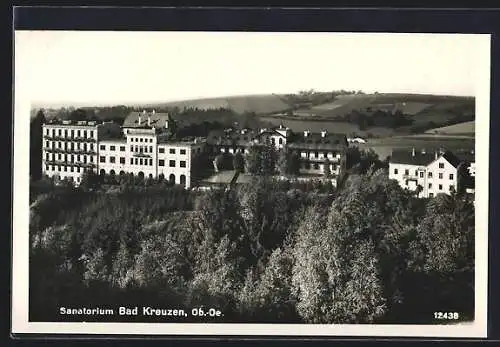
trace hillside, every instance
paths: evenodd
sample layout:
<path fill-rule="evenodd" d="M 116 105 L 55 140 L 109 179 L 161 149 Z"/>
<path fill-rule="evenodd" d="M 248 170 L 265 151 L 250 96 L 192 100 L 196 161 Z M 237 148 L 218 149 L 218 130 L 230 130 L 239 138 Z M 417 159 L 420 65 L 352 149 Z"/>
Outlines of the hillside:
<path fill-rule="evenodd" d="M 431 129 L 425 132 L 428 134 L 441 134 L 446 135 L 469 134 L 474 134 L 475 132 L 475 121 L 469 121 L 471 122 L 466 122 L 448 126 L 432 129 Z"/>
<path fill-rule="evenodd" d="M 261 95 L 231 96 L 228 97 L 196 99 L 170 102 L 153 104 L 137 105 L 137 107 L 145 107 L 149 108 L 153 107 L 164 108 L 173 108 L 177 107 L 181 109 L 187 108 L 210 109 L 214 109 L 225 108 L 241 114 L 247 112 L 259 114 L 267 114 L 284 111 L 289 109 L 289 105 L 285 103 L 280 95 L 274 94 L 265 94 Z"/>

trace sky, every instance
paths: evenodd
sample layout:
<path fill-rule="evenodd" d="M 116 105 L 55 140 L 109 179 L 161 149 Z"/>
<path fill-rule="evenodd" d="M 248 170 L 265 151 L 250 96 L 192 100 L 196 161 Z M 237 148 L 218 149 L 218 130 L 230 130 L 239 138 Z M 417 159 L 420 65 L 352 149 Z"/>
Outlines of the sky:
<path fill-rule="evenodd" d="M 477 90 L 476 76 L 485 41 L 490 36 L 465 34 L 382 34 L 300 33 L 200 32 L 128 32 L 16 31 L 15 36 L 15 88 L 23 88 L 33 104 L 56 105 L 69 104 L 124 104 L 144 102 L 164 102 L 196 98 L 251 94 L 292 93 L 308 89 L 321 91 L 352 90 L 387 92 L 474 96 Z"/>

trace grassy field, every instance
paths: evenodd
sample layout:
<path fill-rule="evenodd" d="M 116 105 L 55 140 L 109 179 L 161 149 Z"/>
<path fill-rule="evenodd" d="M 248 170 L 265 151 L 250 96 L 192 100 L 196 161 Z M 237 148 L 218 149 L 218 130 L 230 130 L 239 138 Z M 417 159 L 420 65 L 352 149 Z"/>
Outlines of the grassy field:
<path fill-rule="evenodd" d="M 350 136 L 356 134 L 356 136 L 373 137 L 371 136 L 382 137 L 391 136 L 396 133 L 393 129 L 378 127 L 371 128 L 365 131 L 360 130 L 357 124 L 345 122 L 320 121 L 284 119 L 273 117 L 260 117 L 261 121 L 263 121 L 278 126 L 281 124 L 286 127 L 288 127 L 295 132 L 302 132 L 306 130 L 313 132 L 320 132 L 325 130 L 331 133 L 341 133 Z"/>
<path fill-rule="evenodd" d="M 475 132 L 475 121 L 469 121 L 471 122 L 466 122 L 449 126 L 438 128 L 433 129 L 426 131 L 426 134 L 443 134 L 447 135 L 468 134 L 474 134 Z"/>
<path fill-rule="evenodd" d="M 442 149 L 450 150 L 455 152 L 468 151 L 475 149 L 475 137 L 457 137 L 425 136 L 397 136 L 378 139 L 371 139 L 365 144 L 354 144 L 361 149 L 373 149 L 378 154 L 381 159 L 384 159 L 391 154 L 394 149 L 407 149 L 411 150 L 413 148 L 418 151 L 424 149 L 427 151 L 432 151 Z"/>

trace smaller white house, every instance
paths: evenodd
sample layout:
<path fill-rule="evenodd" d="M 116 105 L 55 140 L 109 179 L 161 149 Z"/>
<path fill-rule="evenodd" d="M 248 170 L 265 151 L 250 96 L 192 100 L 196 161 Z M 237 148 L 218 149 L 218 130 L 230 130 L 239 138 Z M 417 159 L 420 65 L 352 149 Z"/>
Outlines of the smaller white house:
<path fill-rule="evenodd" d="M 452 153 L 448 151 L 427 153 L 425 152 L 418 152 L 413 149 L 410 151 L 393 151 L 389 164 L 389 178 L 397 180 L 400 186 L 406 189 L 413 191 L 419 190 L 418 197 L 433 197 L 441 193 L 448 194 L 457 190 L 458 178 L 458 168 L 461 161 Z"/>

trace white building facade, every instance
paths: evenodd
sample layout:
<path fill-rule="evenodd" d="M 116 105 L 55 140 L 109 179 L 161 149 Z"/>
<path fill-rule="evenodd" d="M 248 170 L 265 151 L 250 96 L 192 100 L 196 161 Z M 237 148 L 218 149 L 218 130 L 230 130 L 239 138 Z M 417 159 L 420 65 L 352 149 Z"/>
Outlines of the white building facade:
<path fill-rule="evenodd" d="M 415 191 L 419 190 L 418 197 L 429 198 L 441 193 L 450 194 L 454 191 L 457 191 L 458 179 L 458 166 L 460 163 L 459 159 L 450 152 L 438 153 L 416 153 L 413 149 L 412 153 L 393 153 L 389 165 L 389 178 L 397 181 L 400 186 L 411 191 Z"/>
<path fill-rule="evenodd" d="M 48 123 L 43 125 L 44 142 L 43 153 L 43 173 L 51 177 L 56 177 L 61 180 L 68 179 L 78 185 L 84 172 L 90 170 L 101 175 L 118 175 L 131 174 L 145 178 L 165 179 L 189 189 L 192 185 L 191 174 L 193 157 L 205 151 L 206 141 L 198 139 L 176 139 L 169 130 L 173 121 L 167 114 L 153 114 L 138 113 L 128 116 L 136 119 L 127 119 L 123 128 L 111 122 L 97 124 L 96 122 L 74 122 L 68 121 Z"/>

